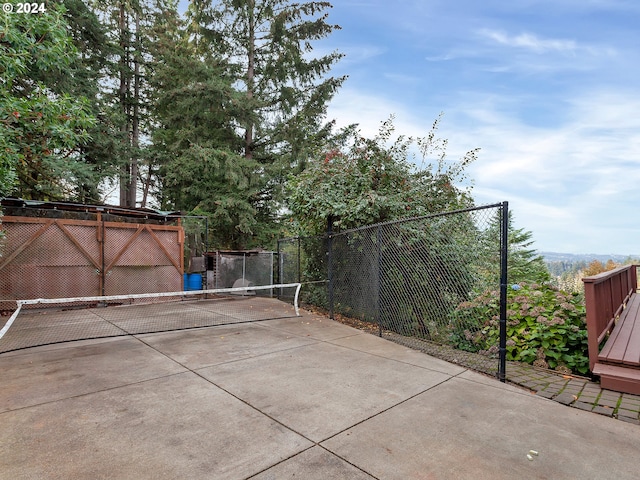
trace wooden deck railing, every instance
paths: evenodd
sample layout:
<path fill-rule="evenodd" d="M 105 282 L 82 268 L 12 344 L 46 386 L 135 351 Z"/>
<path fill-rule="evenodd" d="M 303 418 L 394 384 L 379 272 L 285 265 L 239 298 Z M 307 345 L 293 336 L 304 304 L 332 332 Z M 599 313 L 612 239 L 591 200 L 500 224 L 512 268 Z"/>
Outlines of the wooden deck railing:
<path fill-rule="evenodd" d="M 618 317 L 631 296 L 637 289 L 637 280 L 636 265 L 628 265 L 593 276 L 583 278 L 585 293 L 586 319 L 588 334 L 588 344 L 590 368 L 593 372 L 593 367 L 598 362 L 599 347 L 601 343 L 612 330 Z"/>

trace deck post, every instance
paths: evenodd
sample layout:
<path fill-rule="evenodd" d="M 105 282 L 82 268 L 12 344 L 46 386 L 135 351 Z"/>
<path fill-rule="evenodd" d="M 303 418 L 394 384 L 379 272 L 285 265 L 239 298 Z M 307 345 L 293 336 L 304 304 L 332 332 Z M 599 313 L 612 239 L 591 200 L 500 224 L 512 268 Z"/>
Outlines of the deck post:
<path fill-rule="evenodd" d="M 586 319 L 586 323 L 588 335 L 588 344 L 589 370 L 592 371 L 598 359 L 599 347 L 599 343 L 598 338 L 599 334 L 598 327 L 598 305 L 596 301 L 595 283 L 589 278 L 583 279 L 584 285 L 585 301 Z"/>

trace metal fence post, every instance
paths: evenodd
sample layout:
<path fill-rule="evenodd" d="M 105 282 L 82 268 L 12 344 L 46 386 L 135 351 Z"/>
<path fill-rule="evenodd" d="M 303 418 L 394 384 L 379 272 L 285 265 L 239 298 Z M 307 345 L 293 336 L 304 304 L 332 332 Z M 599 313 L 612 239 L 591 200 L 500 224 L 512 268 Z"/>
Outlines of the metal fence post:
<path fill-rule="evenodd" d="M 105 283 L 106 279 L 105 270 L 106 265 L 105 254 L 105 237 L 106 229 L 105 222 L 103 218 L 102 207 L 99 207 L 97 213 L 97 223 L 98 221 L 97 230 L 97 237 L 99 244 L 99 265 L 100 265 L 98 273 L 99 275 L 99 290 L 101 296 L 105 296 Z"/>
<path fill-rule="evenodd" d="M 377 246 L 376 250 L 377 256 L 377 279 L 375 297 L 376 304 L 375 313 L 375 320 L 378 325 L 378 333 L 381 338 L 382 336 L 381 312 L 381 291 L 382 287 L 381 282 L 382 271 L 381 264 L 382 260 L 381 251 L 381 226 L 377 226 L 377 233 L 376 240 Z"/>
<path fill-rule="evenodd" d="M 204 253 L 206 253 L 208 252 L 209 242 L 209 232 L 208 217 L 204 217 L 205 219 L 205 230 L 204 249 Z"/>
<path fill-rule="evenodd" d="M 507 307 L 507 293 L 508 271 L 508 233 L 509 227 L 508 206 L 508 202 L 502 202 L 502 208 L 500 250 L 500 261 L 501 265 L 500 270 L 500 319 L 499 342 L 499 364 L 498 377 L 501 382 L 506 382 L 506 365 Z"/>
<path fill-rule="evenodd" d="M 283 267 L 283 261 L 281 251 L 281 239 L 278 239 L 277 243 L 276 252 L 277 264 L 276 275 L 276 279 L 278 283 L 285 283 L 281 281 L 283 277 L 282 271 Z"/>
<path fill-rule="evenodd" d="M 333 216 L 329 215 L 327 221 L 327 240 L 328 244 L 327 247 L 328 256 L 327 260 L 328 280 L 328 294 L 329 312 L 329 316 L 332 320 L 334 317 L 334 298 L 333 300 L 334 292 L 333 290 L 334 286 L 332 258 L 333 256 L 332 252 L 333 232 L 332 228 L 333 222 Z"/>
<path fill-rule="evenodd" d="M 301 270 L 301 240 L 298 236 L 297 243 L 297 282 L 301 284 L 301 277 L 302 279 Z"/>

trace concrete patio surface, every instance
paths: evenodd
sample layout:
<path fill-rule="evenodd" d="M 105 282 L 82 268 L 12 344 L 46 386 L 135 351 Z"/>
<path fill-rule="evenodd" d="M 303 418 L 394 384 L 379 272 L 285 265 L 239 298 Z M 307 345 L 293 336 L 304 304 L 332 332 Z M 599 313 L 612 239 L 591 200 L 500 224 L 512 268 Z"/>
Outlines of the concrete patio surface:
<path fill-rule="evenodd" d="M 0 355 L 0 478 L 7 479 L 395 479 L 555 479 L 638 478 L 640 427 L 562 404 L 317 315 L 303 312 L 301 317 L 89 341 L 82 341 L 21 350 Z"/>

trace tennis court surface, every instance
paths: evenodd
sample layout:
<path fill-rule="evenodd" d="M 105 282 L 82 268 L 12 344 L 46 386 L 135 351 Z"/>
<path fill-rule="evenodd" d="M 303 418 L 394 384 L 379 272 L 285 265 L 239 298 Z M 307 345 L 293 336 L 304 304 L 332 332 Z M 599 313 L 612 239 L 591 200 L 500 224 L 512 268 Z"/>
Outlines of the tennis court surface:
<path fill-rule="evenodd" d="M 0 353 L 0 477 L 11 479 L 179 479 L 323 479 L 598 478 L 637 479 L 639 426 L 563 406 L 462 368 L 303 310 L 300 317 L 284 318 L 70 342 Z"/>

